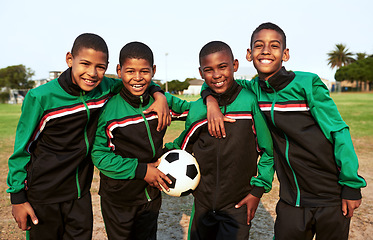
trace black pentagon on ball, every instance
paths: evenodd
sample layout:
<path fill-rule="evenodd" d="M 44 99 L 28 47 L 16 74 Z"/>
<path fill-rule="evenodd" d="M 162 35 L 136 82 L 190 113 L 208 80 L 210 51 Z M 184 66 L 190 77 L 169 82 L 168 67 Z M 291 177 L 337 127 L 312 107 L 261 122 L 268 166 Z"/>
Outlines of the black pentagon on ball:
<path fill-rule="evenodd" d="M 195 165 L 193 164 L 189 164 L 191 165 L 187 165 L 186 174 L 189 178 L 193 179 L 198 175 L 198 171 Z"/>
<path fill-rule="evenodd" d="M 168 154 L 165 158 L 165 160 L 166 160 L 170 163 L 174 162 L 175 161 L 179 160 L 179 153 L 177 152 L 172 152 Z"/>
<path fill-rule="evenodd" d="M 173 182 L 170 184 L 166 181 L 165 180 L 166 185 L 170 188 L 175 188 L 176 183 L 176 179 L 171 175 L 169 174 L 165 175 Z"/>
<path fill-rule="evenodd" d="M 181 193 L 180 197 L 181 195 L 181 197 L 186 196 L 192 193 L 193 191 L 194 190 L 190 189 L 189 190 L 182 193 Z"/>

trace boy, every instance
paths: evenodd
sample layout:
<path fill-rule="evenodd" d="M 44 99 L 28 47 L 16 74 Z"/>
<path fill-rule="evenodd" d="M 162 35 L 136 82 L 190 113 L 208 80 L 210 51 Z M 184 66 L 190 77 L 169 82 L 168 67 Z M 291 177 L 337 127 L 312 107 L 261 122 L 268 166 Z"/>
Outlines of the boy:
<path fill-rule="evenodd" d="M 248 239 L 251 221 L 254 215 L 261 197 L 264 192 L 270 191 L 274 172 L 272 150 L 272 141 L 264 119 L 261 114 L 253 93 L 243 88 L 236 83 L 233 76 L 238 68 L 238 60 L 234 59 L 231 49 L 227 44 L 219 41 L 214 41 L 205 45 L 201 50 L 199 56 L 200 65 L 199 70 L 201 76 L 212 91 L 212 95 L 219 102 L 220 110 L 227 116 L 234 118 L 236 122 L 227 125 L 228 138 L 222 139 L 216 139 L 208 134 L 206 114 L 206 107 L 201 98 L 192 105 L 187 117 L 185 129 L 179 137 L 172 143 L 165 144 L 167 149 L 179 148 L 194 153 L 201 171 L 201 179 L 199 185 L 193 194 L 195 198 L 191 221 L 191 228 L 189 232 L 190 239 Z M 257 160 L 259 155 L 258 151 L 261 151 L 262 155 L 257 165 Z"/>
<path fill-rule="evenodd" d="M 121 50 L 117 69 L 118 77 L 122 79 L 124 87 L 119 94 L 113 97 L 108 103 L 99 119 L 95 142 L 93 147 L 92 156 L 93 162 L 100 171 L 100 186 L 99 193 L 101 197 L 101 207 L 107 233 L 109 239 L 145 239 L 156 239 L 158 213 L 161 205 L 160 184 L 167 190 L 168 188 L 163 179 L 171 183 L 168 177 L 156 168 L 157 160 L 162 154 L 163 139 L 166 129 L 156 132 L 157 122 L 154 113 L 144 114 L 143 109 L 151 105 L 154 100 L 149 95 L 149 85 L 156 70 L 151 49 L 145 44 L 138 42 L 132 42 L 125 45 Z M 183 116 L 189 108 L 189 103 L 167 94 L 171 110 Z"/>
<path fill-rule="evenodd" d="M 21 229 L 29 231 L 31 239 L 91 239 L 93 222 L 90 189 L 93 172 L 93 166 L 90 155 L 100 110 L 113 94 L 119 92 L 123 85 L 120 81 L 104 77 L 108 64 L 108 49 L 104 39 L 94 34 L 86 33 L 77 37 L 70 52 L 66 56 L 66 61 L 69 68 L 58 78 L 28 92 L 22 107 L 22 112 L 17 128 L 14 152 L 9 159 L 9 171 L 7 181 L 11 198 L 13 216 Z M 27 219 L 32 221 L 32 228 Z"/>
<path fill-rule="evenodd" d="M 274 143 L 274 153 L 276 170 L 280 185 L 280 199 L 276 208 L 275 239 L 312 239 L 315 234 L 317 239 L 348 239 L 350 219 L 353 215 L 353 211 L 361 205 L 361 197 L 360 188 L 367 186 L 365 180 L 357 174 L 358 168 L 358 161 L 352 143 L 348 127 L 342 119 L 333 101 L 329 96 L 328 90 L 317 75 L 311 73 L 286 71 L 281 62 L 290 60 L 289 50 L 286 46 L 286 37 L 281 28 L 271 23 L 263 23 L 252 34 L 250 47 L 247 51 L 247 60 L 252 61 L 258 72 L 258 77 L 251 81 L 239 82 L 256 93 L 259 105 L 266 118 Z M 219 131 L 222 121 L 218 122 L 217 117 L 213 117 L 215 124 L 215 131 Z M 214 101 L 213 97 L 208 97 L 209 106 Z M 220 113 L 215 105 L 215 111 L 212 115 Z"/>

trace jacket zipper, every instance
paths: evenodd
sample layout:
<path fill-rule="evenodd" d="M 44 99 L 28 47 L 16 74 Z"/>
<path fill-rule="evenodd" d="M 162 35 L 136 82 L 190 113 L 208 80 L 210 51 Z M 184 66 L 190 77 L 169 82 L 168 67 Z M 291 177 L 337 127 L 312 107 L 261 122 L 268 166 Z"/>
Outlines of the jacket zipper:
<path fill-rule="evenodd" d="M 81 91 L 80 94 L 80 98 L 85 107 L 87 114 L 87 122 L 84 129 L 84 136 L 86 147 L 86 154 L 85 156 L 87 157 L 89 153 L 89 142 L 87 134 L 87 129 L 90 118 L 90 112 L 88 107 L 84 99 L 85 92 L 83 91 Z M 79 165 L 76 170 L 76 180 L 78 195 L 78 199 L 81 198 L 81 191 L 79 181 Z"/>
<path fill-rule="evenodd" d="M 213 213 L 215 213 L 216 209 L 217 197 L 219 193 L 218 194 L 219 188 L 219 182 L 220 174 L 219 176 L 220 162 L 220 152 L 222 139 L 219 139 L 219 145 L 217 151 L 217 158 L 216 165 L 217 169 L 216 174 L 216 189 L 213 204 Z M 224 107 L 224 116 L 226 113 L 226 104 Z"/>
<path fill-rule="evenodd" d="M 153 159 L 155 156 L 155 148 L 154 143 L 152 138 L 150 129 L 149 124 L 144 114 L 143 115 L 143 110 L 142 106 L 143 102 L 143 98 L 144 97 L 140 96 L 140 113 L 143 118 L 144 122 L 146 126 L 148 136 L 149 140 L 153 153 Z M 147 188 L 145 188 L 145 194 L 148 201 L 148 202 L 152 201 L 147 190 Z"/>
<path fill-rule="evenodd" d="M 289 154 L 289 140 L 287 135 L 281 130 L 284 135 L 286 142 L 285 154 L 286 160 L 290 169 L 291 169 L 296 187 L 297 191 L 297 196 L 295 206 L 298 207 L 300 206 L 300 189 L 298 183 L 297 178 L 293 169 L 290 163 Z M 278 95 L 276 90 L 266 81 L 266 85 L 274 91 L 274 98 L 271 107 L 271 119 L 273 124 L 277 129 L 277 127 L 274 120 L 274 108 L 277 101 L 277 99 Z"/>

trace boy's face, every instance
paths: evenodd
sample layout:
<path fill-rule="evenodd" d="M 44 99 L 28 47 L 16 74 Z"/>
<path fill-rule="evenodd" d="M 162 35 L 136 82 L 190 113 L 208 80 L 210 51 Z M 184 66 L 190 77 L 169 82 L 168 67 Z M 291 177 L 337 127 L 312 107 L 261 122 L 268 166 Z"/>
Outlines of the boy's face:
<path fill-rule="evenodd" d="M 100 84 L 102 80 L 107 69 L 108 63 L 107 58 L 107 54 L 90 48 L 83 48 L 79 50 L 78 54 L 74 57 L 69 51 L 66 56 L 66 60 L 68 67 L 71 67 L 72 82 L 80 87 L 83 91 L 91 91 Z"/>
<path fill-rule="evenodd" d="M 220 94 L 225 92 L 232 86 L 234 79 L 234 72 L 236 72 L 239 64 L 237 59 L 233 60 L 231 55 L 226 51 L 220 51 L 207 55 L 201 59 L 201 64 L 199 68 L 200 75 L 205 81 L 208 86 L 215 92 Z"/>
<path fill-rule="evenodd" d="M 121 67 L 119 63 L 117 66 L 117 73 L 119 78 L 121 78 L 123 83 L 127 90 L 129 90 L 131 94 L 138 96 L 142 95 L 146 90 L 150 84 L 151 80 L 154 75 L 156 70 L 156 66 L 151 66 L 147 60 L 143 59 L 127 58 Z"/>
<path fill-rule="evenodd" d="M 254 66 L 256 69 L 260 78 L 266 80 L 267 80 L 281 69 L 282 65 L 282 61 L 288 61 L 290 56 L 289 53 L 289 49 L 283 49 L 283 40 L 281 34 L 274 30 L 268 29 L 263 29 L 256 33 L 253 38 L 252 49 L 247 49 L 247 55 L 246 57 L 248 61 L 253 61 Z"/>

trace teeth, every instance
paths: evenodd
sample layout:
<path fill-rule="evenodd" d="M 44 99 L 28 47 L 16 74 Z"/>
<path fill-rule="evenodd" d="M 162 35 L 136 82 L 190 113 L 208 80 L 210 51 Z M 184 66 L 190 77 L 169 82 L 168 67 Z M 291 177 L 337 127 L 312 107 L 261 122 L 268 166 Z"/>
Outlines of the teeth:
<path fill-rule="evenodd" d="M 273 61 L 266 59 L 264 59 L 260 61 L 261 63 L 268 64 L 272 62 Z"/>
<path fill-rule="evenodd" d="M 84 80 L 89 83 L 93 83 L 95 81 L 93 81 L 86 79 Z"/>
<path fill-rule="evenodd" d="M 215 86 L 219 87 L 223 85 L 224 83 L 224 81 L 216 83 L 215 82 Z"/>
<path fill-rule="evenodd" d="M 136 88 L 141 88 L 143 86 L 141 85 L 134 85 L 131 87 Z"/>

